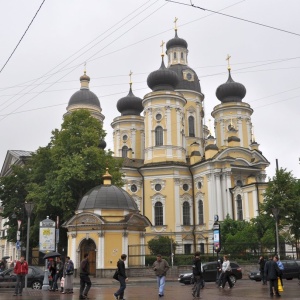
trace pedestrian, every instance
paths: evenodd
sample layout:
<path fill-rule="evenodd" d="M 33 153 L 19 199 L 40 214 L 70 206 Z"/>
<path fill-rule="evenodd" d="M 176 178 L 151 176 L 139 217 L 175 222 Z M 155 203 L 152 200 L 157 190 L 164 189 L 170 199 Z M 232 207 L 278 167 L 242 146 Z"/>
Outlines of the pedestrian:
<path fill-rule="evenodd" d="M 281 282 L 281 286 L 283 287 L 283 283 L 282 279 L 284 267 L 277 254 L 275 257 L 275 260 L 279 268 L 280 272 L 279 277 Z"/>
<path fill-rule="evenodd" d="M 81 262 L 80 267 L 80 288 L 79 299 L 87 299 L 88 297 L 88 293 L 91 287 L 91 281 L 89 275 L 89 268 L 88 253 L 86 253 L 84 254 L 84 258 Z"/>
<path fill-rule="evenodd" d="M 219 260 L 218 258 L 217 265 L 217 278 L 216 282 L 218 287 L 220 287 L 221 286 L 223 281 L 223 277 L 224 273 L 222 272 L 222 268 L 223 260 L 221 257 Z"/>
<path fill-rule="evenodd" d="M 3 272 L 5 269 L 4 261 L 1 259 L 0 262 L 0 272 Z"/>
<path fill-rule="evenodd" d="M 195 252 L 194 257 L 192 270 L 193 270 L 194 281 L 194 285 L 192 290 L 192 294 L 194 298 L 200 298 L 200 293 L 202 277 L 202 268 L 200 256 L 200 252 Z"/>
<path fill-rule="evenodd" d="M 157 254 L 157 259 L 153 264 L 153 269 L 157 278 L 158 289 L 159 297 L 163 297 L 164 295 L 164 291 L 166 274 L 169 269 L 169 267 L 168 262 L 164 259 L 162 258 L 161 254 Z"/>
<path fill-rule="evenodd" d="M 266 283 L 266 279 L 264 273 L 264 269 L 266 261 L 263 256 L 260 256 L 259 261 L 258 261 L 260 273 L 263 286 L 264 285 L 268 284 Z"/>
<path fill-rule="evenodd" d="M 25 277 L 28 273 L 28 264 L 26 261 L 24 256 L 21 256 L 19 261 L 17 261 L 15 266 L 14 268 L 14 272 L 16 275 L 16 283 L 14 296 L 22 296 L 22 291 L 24 286 L 25 278 Z"/>
<path fill-rule="evenodd" d="M 67 256 L 65 262 L 63 271 L 64 281 L 64 289 L 62 293 L 64 294 L 68 294 L 73 293 L 73 280 L 74 274 L 73 276 L 74 270 L 74 266 L 73 261 L 69 258 L 71 257 Z"/>
<path fill-rule="evenodd" d="M 270 256 L 268 261 L 266 262 L 264 271 L 266 279 L 269 281 L 269 287 L 270 297 L 272 297 L 275 295 L 276 297 L 280 297 L 281 296 L 278 291 L 278 279 L 277 279 L 280 273 L 280 270 L 276 262 L 276 259 L 274 255 L 274 257 Z"/>
<path fill-rule="evenodd" d="M 234 286 L 230 279 L 231 271 L 230 261 L 229 260 L 227 255 L 224 255 L 223 257 L 223 261 L 222 268 L 223 278 L 222 285 L 219 287 L 224 288 L 226 284 L 226 282 L 228 282 L 230 290 Z"/>
<path fill-rule="evenodd" d="M 128 280 L 128 278 L 126 274 L 125 266 L 125 262 L 127 258 L 127 256 L 126 254 L 122 254 L 117 264 L 118 272 L 118 279 L 120 283 L 120 286 L 118 291 L 113 294 L 114 298 L 117 299 L 121 300 L 125 300 L 124 296 L 124 292 L 126 288 L 126 283 Z"/>
<path fill-rule="evenodd" d="M 64 266 L 63 262 L 62 262 L 60 257 L 57 257 L 56 262 L 56 272 L 53 279 L 52 289 L 49 290 L 52 291 L 58 291 L 58 287 L 57 282 L 59 278 L 61 280 L 63 273 Z"/>
<path fill-rule="evenodd" d="M 56 271 L 56 263 L 53 258 L 50 258 L 48 264 L 48 269 L 50 274 L 49 281 L 49 286 L 50 286 L 49 290 L 52 290 L 53 286 L 54 279 Z"/>

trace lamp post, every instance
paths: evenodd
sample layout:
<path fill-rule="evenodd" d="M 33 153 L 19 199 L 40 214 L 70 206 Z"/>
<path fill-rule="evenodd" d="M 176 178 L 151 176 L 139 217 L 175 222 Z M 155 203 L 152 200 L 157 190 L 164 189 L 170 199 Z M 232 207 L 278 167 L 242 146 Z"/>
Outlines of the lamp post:
<path fill-rule="evenodd" d="M 33 210 L 34 206 L 34 203 L 32 202 L 25 202 L 25 207 L 28 219 L 27 226 L 27 234 L 26 251 L 26 260 L 28 264 L 29 262 L 28 263 L 29 258 L 29 245 L 30 227 L 30 220 L 31 214 Z M 27 274 L 25 277 L 25 287 L 27 291 Z"/>
<path fill-rule="evenodd" d="M 278 218 L 280 210 L 277 208 L 272 208 L 272 213 L 275 219 L 276 233 L 276 242 L 277 254 L 280 260 L 279 242 L 279 238 L 278 225 Z"/>

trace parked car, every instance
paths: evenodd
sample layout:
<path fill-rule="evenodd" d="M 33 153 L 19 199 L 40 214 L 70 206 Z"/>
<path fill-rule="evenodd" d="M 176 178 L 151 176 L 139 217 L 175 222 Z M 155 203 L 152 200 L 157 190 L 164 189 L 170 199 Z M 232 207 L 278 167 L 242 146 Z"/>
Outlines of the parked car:
<path fill-rule="evenodd" d="M 27 287 L 29 287 L 33 289 L 41 289 L 42 287 L 44 276 L 44 272 L 38 267 L 33 266 L 29 266 L 28 270 L 27 283 Z M 16 277 L 16 275 L 13 268 L 10 268 L 0 273 L 0 288 L 11 288 L 15 287 Z"/>
<path fill-rule="evenodd" d="M 282 263 L 284 267 L 284 270 L 281 272 L 283 273 L 282 276 L 283 279 L 291 280 L 294 278 L 296 278 L 300 279 L 300 265 L 294 260 L 281 260 Z M 261 277 L 259 269 L 249 273 L 249 279 L 257 281 L 261 281 Z"/>
<path fill-rule="evenodd" d="M 202 264 L 203 272 L 203 278 L 205 282 L 216 282 L 218 273 L 217 266 L 217 262 L 208 262 Z M 242 279 L 242 270 L 238 264 L 234 262 L 230 263 L 232 271 L 231 272 L 230 279 L 233 284 L 235 284 L 237 279 Z M 180 274 L 178 280 L 180 283 L 187 284 L 191 284 L 192 282 L 192 273 L 190 272 L 191 273 L 186 273 Z"/>

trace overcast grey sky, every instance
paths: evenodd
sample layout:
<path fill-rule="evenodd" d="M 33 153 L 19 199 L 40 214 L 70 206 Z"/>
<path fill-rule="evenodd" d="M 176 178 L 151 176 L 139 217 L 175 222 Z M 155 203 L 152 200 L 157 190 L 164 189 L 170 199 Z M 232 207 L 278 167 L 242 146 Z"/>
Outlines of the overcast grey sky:
<path fill-rule="evenodd" d="M 299 136 L 300 80 L 300 0 L 192 0 L 193 5 L 293 32 L 289 33 L 264 27 L 195 8 L 158 0 L 101 0 L 46 0 L 20 45 L 0 75 L 0 163 L 2 167 L 7 150 L 26 150 L 33 151 L 49 142 L 52 130 L 60 127 L 69 99 L 80 87 L 79 77 L 83 74 L 84 62 L 87 62 L 87 74 L 91 77 L 90 88 L 99 98 L 105 118 L 103 127 L 107 132 L 106 142 L 109 148 L 113 149 L 111 122 L 119 113 L 116 108 L 117 100 L 128 94 L 129 70 L 133 72 L 133 90 L 135 95 L 142 98 L 149 90 L 146 83 L 147 75 L 160 67 L 160 43 L 174 37 L 174 17 L 178 18 L 178 35 L 188 42 L 189 64 L 199 75 L 202 91 L 205 95 L 205 117 L 207 125 L 213 107 L 220 103 L 215 95 L 216 88 L 227 80 L 226 55 L 231 54 L 232 79 L 245 85 L 247 93 L 243 101 L 249 103 L 254 110 L 252 117 L 256 141 L 260 144 L 260 149 L 271 164 L 267 171 L 269 177 L 274 175 L 276 157 L 279 161 L 279 166 L 293 172 L 294 176 L 300 178 L 300 140 Z M 43 0 L 11 0 L 1 2 L 0 19 L 0 70 L 15 47 Z M 189 0 L 178 0 L 183 3 L 190 4 Z"/>

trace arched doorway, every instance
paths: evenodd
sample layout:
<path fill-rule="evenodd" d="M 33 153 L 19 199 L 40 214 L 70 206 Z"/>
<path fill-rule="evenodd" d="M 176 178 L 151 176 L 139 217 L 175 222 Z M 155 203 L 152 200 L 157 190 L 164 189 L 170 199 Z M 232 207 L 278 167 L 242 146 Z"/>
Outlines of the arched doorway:
<path fill-rule="evenodd" d="M 80 263 L 84 258 L 84 254 L 87 253 L 89 254 L 90 274 L 90 275 L 95 276 L 96 274 L 96 246 L 95 242 L 91 239 L 85 239 L 81 242 L 80 249 Z"/>

